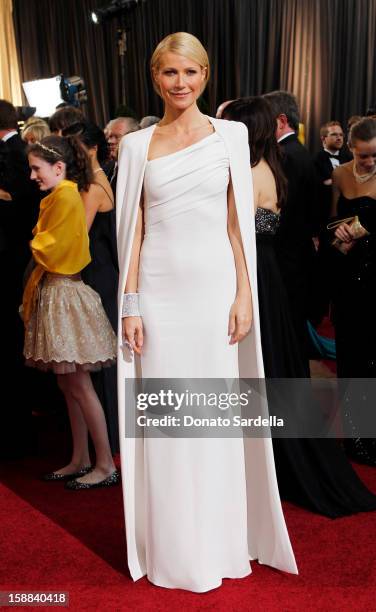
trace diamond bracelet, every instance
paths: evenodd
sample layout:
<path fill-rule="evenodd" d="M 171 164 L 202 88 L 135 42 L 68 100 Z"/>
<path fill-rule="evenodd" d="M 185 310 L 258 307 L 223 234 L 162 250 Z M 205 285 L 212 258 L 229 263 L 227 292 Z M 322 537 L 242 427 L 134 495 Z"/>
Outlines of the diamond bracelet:
<path fill-rule="evenodd" d="M 122 310 L 122 318 L 133 316 L 141 316 L 139 308 L 139 293 L 125 293 L 123 297 Z"/>

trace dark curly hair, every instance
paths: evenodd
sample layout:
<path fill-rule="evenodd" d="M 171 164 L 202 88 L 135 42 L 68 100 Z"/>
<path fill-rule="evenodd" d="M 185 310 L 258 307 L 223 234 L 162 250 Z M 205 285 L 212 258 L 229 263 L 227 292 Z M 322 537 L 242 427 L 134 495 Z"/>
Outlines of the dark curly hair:
<path fill-rule="evenodd" d="M 98 162 L 101 164 L 108 160 L 109 154 L 108 144 L 105 137 L 103 130 L 93 123 L 85 120 L 74 123 L 62 130 L 62 134 L 64 137 L 72 135 L 76 135 L 79 139 L 86 147 L 91 148 L 97 145 L 97 154 Z"/>
<path fill-rule="evenodd" d="M 58 136 L 48 136 L 40 142 L 33 143 L 27 147 L 27 153 L 31 153 L 52 165 L 59 161 L 63 161 L 66 165 L 66 178 L 77 183 L 79 191 L 88 191 L 90 185 L 93 181 L 93 174 L 89 157 L 76 136 L 69 136 L 65 138 Z"/>
<path fill-rule="evenodd" d="M 256 97 L 240 98 L 227 105 L 222 114 L 224 118 L 241 122 L 245 124 L 248 130 L 248 136 L 250 152 L 251 167 L 256 166 L 263 157 L 267 162 L 274 176 L 276 183 L 278 203 L 281 207 L 286 200 L 287 194 L 287 180 L 282 169 L 282 154 L 275 135 L 276 125 L 269 102 L 264 97 L 258 96 Z"/>

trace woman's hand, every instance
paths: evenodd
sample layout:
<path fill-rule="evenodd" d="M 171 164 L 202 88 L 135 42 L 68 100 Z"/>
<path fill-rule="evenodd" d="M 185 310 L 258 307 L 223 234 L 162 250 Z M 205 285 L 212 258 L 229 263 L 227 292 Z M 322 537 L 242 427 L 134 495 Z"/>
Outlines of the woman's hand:
<path fill-rule="evenodd" d="M 334 235 L 340 240 L 347 243 L 351 242 L 354 238 L 352 233 L 351 228 L 348 224 L 344 223 L 341 223 L 335 231 Z"/>
<path fill-rule="evenodd" d="M 230 335 L 230 345 L 241 342 L 251 329 L 252 323 L 252 301 L 250 291 L 239 296 L 238 294 L 230 310 L 228 332 L 229 337 Z"/>
<path fill-rule="evenodd" d="M 122 332 L 123 342 L 129 344 L 130 349 L 140 355 L 143 344 L 143 329 L 142 318 L 138 316 L 130 316 L 122 319 Z"/>

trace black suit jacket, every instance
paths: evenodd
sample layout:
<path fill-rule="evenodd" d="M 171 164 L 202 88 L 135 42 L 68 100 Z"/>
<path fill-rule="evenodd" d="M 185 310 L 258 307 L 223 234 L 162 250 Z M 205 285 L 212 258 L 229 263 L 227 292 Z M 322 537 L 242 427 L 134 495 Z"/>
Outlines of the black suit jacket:
<path fill-rule="evenodd" d="M 310 155 L 307 150 L 299 141 L 295 134 L 291 134 L 279 143 L 283 154 L 283 168 L 288 181 L 288 190 L 287 201 L 282 211 L 281 222 L 279 234 L 279 242 L 284 244 L 287 249 L 297 251 L 306 248 L 307 243 L 311 242 L 312 236 L 317 235 L 317 202 L 318 180 L 315 168 Z"/>
<path fill-rule="evenodd" d="M 314 162 L 318 176 L 321 182 L 330 179 L 333 171 L 333 167 L 331 161 L 331 155 L 323 149 L 314 156 Z M 337 156 L 332 156 L 338 159 L 339 164 L 343 164 L 350 160 L 345 148 L 342 148 Z"/>
<path fill-rule="evenodd" d="M 288 191 L 287 200 L 281 211 L 280 226 L 275 239 L 276 250 L 284 282 L 289 296 L 290 304 L 296 326 L 297 335 L 303 348 L 307 346 L 307 330 L 305 320 L 309 318 L 311 299 L 310 288 L 313 283 L 313 278 L 315 258 L 315 251 L 312 239 L 318 233 L 317 201 L 318 180 L 313 162 L 307 150 L 299 141 L 295 134 L 291 134 L 280 142 L 283 155 L 283 168 L 288 181 Z"/>
<path fill-rule="evenodd" d="M 17 133 L 6 141 L 0 141 L 0 187 L 11 195 L 13 201 L 0 200 L 0 251 L 7 250 L 15 244 L 19 246 L 24 245 L 31 239 L 31 231 L 36 222 L 38 216 L 40 197 L 40 193 L 34 181 L 30 180 L 30 173 L 26 151 L 26 145 Z"/>
<path fill-rule="evenodd" d="M 331 155 L 323 149 L 314 156 L 314 162 L 320 185 L 319 184 L 318 207 L 320 229 L 324 230 L 330 216 L 332 196 L 332 189 L 331 185 L 325 185 L 324 181 L 332 178 L 333 166 L 331 162 Z M 346 148 L 342 148 L 339 153 L 335 158 L 338 159 L 339 164 L 342 164 L 350 160 Z"/>

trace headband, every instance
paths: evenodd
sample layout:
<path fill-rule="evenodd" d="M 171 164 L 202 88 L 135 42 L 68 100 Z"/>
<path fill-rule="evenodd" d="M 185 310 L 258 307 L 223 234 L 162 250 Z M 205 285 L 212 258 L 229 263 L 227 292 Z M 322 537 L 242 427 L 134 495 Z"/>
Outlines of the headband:
<path fill-rule="evenodd" d="M 39 147 L 48 152 L 62 158 L 63 156 L 60 152 L 52 148 L 46 146 L 40 142 L 36 142 L 35 144 Z"/>

